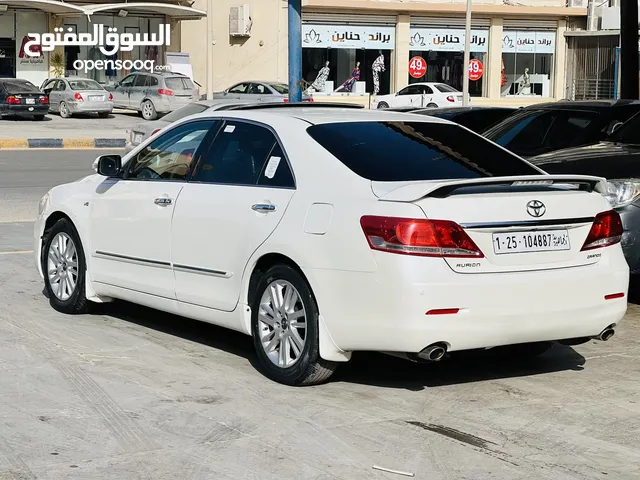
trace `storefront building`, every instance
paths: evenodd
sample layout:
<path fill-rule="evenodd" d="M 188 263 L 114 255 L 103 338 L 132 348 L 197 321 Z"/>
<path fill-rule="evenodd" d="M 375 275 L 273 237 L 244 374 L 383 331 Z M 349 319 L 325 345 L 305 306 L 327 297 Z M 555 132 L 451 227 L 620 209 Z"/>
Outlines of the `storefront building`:
<path fill-rule="evenodd" d="M 95 79 L 102 83 L 112 83 L 130 72 L 124 70 L 108 71 L 101 69 L 93 69 L 86 71 L 77 71 L 74 67 L 75 60 L 95 60 L 106 59 L 96 46 L 57 46 L 53 52 L 42 52 L 39 57 L 31 57 L 25 53 L 25 45 L 33 33 L 52 33 L 55 28 L 63 27 L 65 32 L 82 33 L 91 33 L 94 24 L 102 24 L 106 28 L 116 28 L 119 33 L 141 34 L 158 32 L 161 24 L 170 24 L 173 37 L 170 45 L 155 47 L 135 46 L 131 52 L 120 52 L 115 56 L 123 59 L 140 60 L 153 59 L 157 65 L 164 65 L 167 51 L 180 51 L 180 21 L 202 18 L 206 13 L 174 2 L 101 2 L 86 0 L 76 3 L 64 2 L 60 0 L 0 0 L 0 77 L 15 77 L 27 80 L 39 86 L 47 79 L 62 72 L 66 76 L 78 76 Z"/>
<path fill-rule="evenodd" d="M 449 3 L 428 0 L 407 2 L 398 0 L 302 0 L 303 40 L 303 79 L 306 86 L 312 84 L 329 61 L 326 88 L 338 89 L 359 68 L 360 77 L 349 95 L 356 96 L 374 92 L 377 78 L 380 94 L 395 92 L 411 83 L 426 81 L 443 82 L 457 89 L 462 89 L 465 1 L 459 0 Z M 476 72 L 469 85 L 473 104 L 502 104 L 523 105 L 564 98 L 567 44 L 565 37 L 567 23 L 587 16 L 587 8 L 568 6 L 565 0 L 525 0 L 515 3 L 491 0 L 473 0 L 471 54 Z M 181 36 L 185 51 L 199 50 L 202 61 L 195 64 L 196 78 L 210 77 L 208 86 L 213 91 L 221 91 L 237 82 L 255 79 L 287 82 L 287 24 L 286 3 L 279 0 L 243 0 L 250 29 L 244 36 L 231 33 L 232 17 L 238 2 L 230 0 L 196 0 L 192 7 L 212 10 L 213 17 L 198 22 Z M 414 58 L 424 59 L 427 70 L 421 74 L 410 74 L 409 65 Z M 202 48 L 202 39 L 209 39 L 206 49 Z"/>

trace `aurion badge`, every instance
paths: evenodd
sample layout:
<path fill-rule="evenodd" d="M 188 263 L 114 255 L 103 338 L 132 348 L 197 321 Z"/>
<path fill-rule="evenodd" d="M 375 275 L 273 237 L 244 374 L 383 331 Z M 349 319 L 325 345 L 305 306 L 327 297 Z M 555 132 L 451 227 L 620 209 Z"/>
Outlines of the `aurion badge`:
<path fill-rule="evenodd" d="M 526 208 L 528 214 L 533 217 L 539 217 L 543 216 L 546 212 L 546 208 L 544 204 L 540 201 L 536 200 L 532 200 L 527 203 Z"/>

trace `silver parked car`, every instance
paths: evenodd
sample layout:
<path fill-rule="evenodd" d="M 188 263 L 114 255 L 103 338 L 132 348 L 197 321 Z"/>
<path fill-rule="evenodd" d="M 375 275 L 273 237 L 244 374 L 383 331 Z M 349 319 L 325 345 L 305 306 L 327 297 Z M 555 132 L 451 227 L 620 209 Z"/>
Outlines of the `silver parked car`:
<path fill-rule="evenodd" d="M 85 114 L 96 114 L 102 118 L 106 118 L 113 111 L 113 97 L 104 87 L 94 80 L 82 78 L 74 78 L 54 78 L 46 80 L 42 85 L 41 90 L 49 97 L 49 112 L 59 112 L 62 118 L 69 118 L 71 115 L 80 113 Z"/>
<path fill-rule="evenodd" d="M 121 81 L 107 88 L 113 95 L 114 107 L 139 111 L 145 120 L 155 120 L 159 114 L 169 113 L 191 102 L 199 99 L 199 91 L 190 78 L 180 73 L 164 72 L 151 73 L 147 72 L 136 72 L 127 76 Z"/>
<path fill-rule="evenodd" d="M 288 85 L 278 82 L 254 81 L 248 81 L 239 83 L 221 92 L 213 94 L 213 99 L 230 99 L 243 100 L 248 102 L 271 101 L 288 101 L 289 90 Z M 312 97 L 303 95 L 303 101 L 313 101 Z"/>
<path fill-rule="evenodd" d="M 237 100 L 229 99 L 221 99 L 217 100 L 204 100 L 193 102 L 178 109 L 161 118 L 154 121 L 146 122 L 135 125 L 128 133 L 127 143 L 124 151 L 128 152 L 134 149 L 145 140 L 163 128 L 172 123 L 190 115 L 198 114 L 206 111 L 221 110 L 227 110 L 240 105 L 245 105 L 248 103 Z"/>

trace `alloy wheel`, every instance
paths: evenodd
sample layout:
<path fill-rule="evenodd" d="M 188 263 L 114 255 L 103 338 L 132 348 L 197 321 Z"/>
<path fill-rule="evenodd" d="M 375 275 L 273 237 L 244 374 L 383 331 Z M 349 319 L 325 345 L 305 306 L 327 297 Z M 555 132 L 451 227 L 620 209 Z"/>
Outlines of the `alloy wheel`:
<path fill-rule="evenodd" d="M 258 325 L 260 342 L 267 356 L 273 364 L 281 368 L 288 368 L 295 364 L 302 356 L 306 341 L 307 318 L 305 308 L 298 291 L 291 283 L 283 280 L 275 280 L 268 285 L 261 298 L 258 314 Z"/>
<path fill-rule="evenodd" d="M 53 239 L 49 247 L 47 258 L 47 274 L 51 290 L 56 297 L 62 301 L 66 301 L 72 296 L 75 291 L 78 280 L 78 255 L 76 247 L 73 241 L 68 234 L 60 231 Z"/>

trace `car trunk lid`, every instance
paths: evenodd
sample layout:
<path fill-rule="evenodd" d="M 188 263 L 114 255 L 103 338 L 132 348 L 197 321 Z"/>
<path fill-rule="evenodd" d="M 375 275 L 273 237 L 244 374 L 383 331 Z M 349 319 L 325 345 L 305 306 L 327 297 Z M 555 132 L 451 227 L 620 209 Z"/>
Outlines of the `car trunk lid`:
<path fill-rule="evenodd" d="M 445 260 L 454 271 L 461 273 L 492 273 L 575 267 L 595 263 L 600 259 L 600 253 L 596 250 L 581 251 L 596 214 L 607 209 L 605 198 L 592 192 L 604 192 L 606 187 L 604 180 L 596 177 L 567 175 L 511 177 L 415 182 L 372 182 L 372 190 L 381 201 L 414 203 L 420 207 L 427 218 L 453 221 L 460 225 L 482 252 L 484 257 L 471 259 L 446 257 Z"/>

